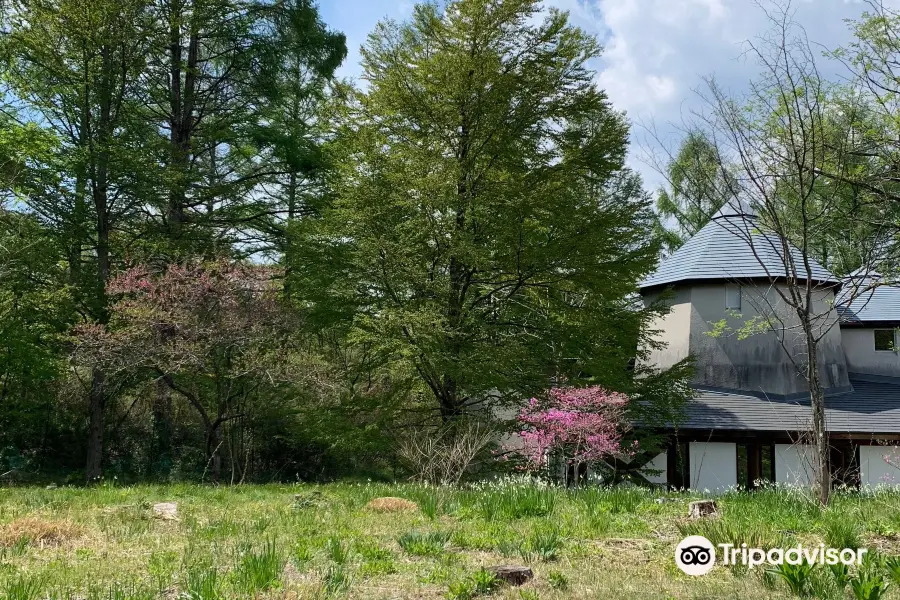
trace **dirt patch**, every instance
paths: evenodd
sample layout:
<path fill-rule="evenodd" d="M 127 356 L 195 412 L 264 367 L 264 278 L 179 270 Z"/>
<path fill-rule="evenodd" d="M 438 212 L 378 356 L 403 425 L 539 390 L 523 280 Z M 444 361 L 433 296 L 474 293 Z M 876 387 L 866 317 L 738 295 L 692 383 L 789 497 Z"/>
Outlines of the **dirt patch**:
<path fill-rule="evenodd" d="M 85 533 L 81 526 L 69 521 L 51 521 L 30 517 L 25 517 L 4 525 L 0 525 L 0 547 L 11 547 L 21 543 L 25 539 L 31 546 L 54 546 L 59 545 L 69 540 L 79 538 Z"/>
<path fill-rule="evenodd" d="M 417 504 L 404 498 L 390 497 L 382 497 L 371 500 L 365 507 L 368 510 L 376 512 L 410 512 L 418 510 Z"/>

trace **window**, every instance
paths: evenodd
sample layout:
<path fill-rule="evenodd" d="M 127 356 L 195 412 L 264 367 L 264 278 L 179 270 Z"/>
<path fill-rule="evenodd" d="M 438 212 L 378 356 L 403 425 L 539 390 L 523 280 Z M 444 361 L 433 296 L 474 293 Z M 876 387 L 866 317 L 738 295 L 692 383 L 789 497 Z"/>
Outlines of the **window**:
<path fill-rule="evenodd" d="M 726 297 L 725 308 L 729 310 L 741 310 L 741 287 L 737 285 L 726 285 Z"/>
<path fill-rule="evenodd" d="M 894 330 L 890 329 L 874 330 L 874 343 L 876 351 L 895 351 L 895 335 Z"/>

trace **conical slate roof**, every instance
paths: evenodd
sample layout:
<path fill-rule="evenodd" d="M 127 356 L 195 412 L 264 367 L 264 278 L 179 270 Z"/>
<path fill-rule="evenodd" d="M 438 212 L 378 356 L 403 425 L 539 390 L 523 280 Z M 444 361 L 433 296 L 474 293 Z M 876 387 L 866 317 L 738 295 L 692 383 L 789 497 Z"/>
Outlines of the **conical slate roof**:
<path fill-rule="evenodd" d="M 785 278 L 787 274 L 781 240 L 776 234 L 762 231 L 758 225 L 755 211 L 744 202 L 737 202 L 724 205 L 702 229 L 674 253 L 662 261 L 657 271 L 639 284 L 641 289 L 667 285 L 685 281 L 704 280 L 729 281 L 751 279 Z M 818 282 L 840 285 L 840 281 L 820 264 L 810 259 L 811 280 Z M 791 245 L 790 250 L 797 272 L 798 278 L 804 281 L 807 277 L 801 253 Z"/>

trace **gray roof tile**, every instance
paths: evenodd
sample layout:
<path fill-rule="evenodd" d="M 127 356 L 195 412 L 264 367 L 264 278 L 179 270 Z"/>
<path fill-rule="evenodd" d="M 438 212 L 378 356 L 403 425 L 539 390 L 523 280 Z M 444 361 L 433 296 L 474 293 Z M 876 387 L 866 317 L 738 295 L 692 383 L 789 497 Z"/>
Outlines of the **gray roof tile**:
<path fill-rule="evenodd" d="M 837 308 L 843 324 L 862 324 L 868 322 L 886 322 L 895 321 L 900 322 L 900 287 L 893 285 L 879 285 L 880 276 L 875 273 L 871 276 L 862 278 L 851 278 L 844 286 L 838 298 Z"/>
<path fill-rule="evenodd" d="M 810 429 L 811 416 L 809 399 L 793 400 L 775 399 L 718 391 L 698 390 L 697 396 L 686 406 L 684 421 L 678 427 L 682 429 L 701 429 L 777 431 L 801 431 Z M 900 433 L 900 379 L 868 376 L 852 374 L 851 379 L 853 391 L 826 397 L 826 428 L 832 432 L 877 433 L 889 434 Z"/>
<path fill-rule="evenodd" d="M 655 272 L 640 284 L 641 289 L 690 280 L 736 280 L 756 278 L 785 277 L 786 271 L 781 238 L 774 234 L 761 231 L 752 210 L 742 206 L 723 208 L 696 234 L 674 253 L 663 261 Z M 828 283 L 841 283 L 828 270 L 811 260 L 811 280 Z M 800 280 L 807 278 L 799 250 L 791 246 L 789 264 L 793 258 Z"/>

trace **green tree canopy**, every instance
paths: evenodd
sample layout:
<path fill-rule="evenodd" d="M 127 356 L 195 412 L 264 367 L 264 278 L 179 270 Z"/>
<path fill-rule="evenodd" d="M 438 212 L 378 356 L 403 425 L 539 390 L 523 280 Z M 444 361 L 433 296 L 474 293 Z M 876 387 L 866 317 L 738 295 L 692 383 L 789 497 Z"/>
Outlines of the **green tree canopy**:
<path fill-rule="evenodd" d="M 669 161 L 665 174 L 670 189 L 661 188 L 658 192 L 657 207 L 662 219 L 674 221 L 674 228 L 668 228 L 661 222 L 658 231 L 666 248 L 673 252 L 703 227 L 717 210 L 730 199 L 735 197 L 736 183 L 727 162 L 723 158 L 715 144 L 702 131 L 691 131 L 684 139 L 677 154 Z"/>
<path fill-rule="evenodd" d="M 342 326 L 352 343 L 409 377 L 445 420 L 489 399 L 517 399 L 546 388 L 553 378 L 596 382 L 619 390 L 631 376 L 627 366 L 635 354 L 645 312 L 633 307 L 636 282 L 653 267 L 658 250 L 647 238 L 655 218 L 638 177 L 624 166 L 629 126 L 597 87 L 588 63 L 601 55 L 597 40 L 569 24 L 566 13 L 551 10 L 542 16 L 537 0 L 457 0 L 441 9 L 431 4 L 417 5 L 409 23 L 380 22 L 362 51 L 365 87 L 348 107 L 341 137 L 333 149 L 339 170 L 332 181 L 333 193 L 298 230 L 300 250 L 293 266 L 297 300 L 310 311 L 313 324 Z"/>

